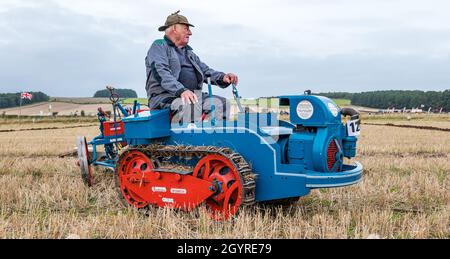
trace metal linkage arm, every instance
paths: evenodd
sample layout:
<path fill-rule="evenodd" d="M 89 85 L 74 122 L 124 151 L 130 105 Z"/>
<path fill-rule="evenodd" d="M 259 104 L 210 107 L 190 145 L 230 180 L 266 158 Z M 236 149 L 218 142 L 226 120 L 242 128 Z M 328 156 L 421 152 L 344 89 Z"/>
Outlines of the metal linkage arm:
<path fill-rule="evenodd" d="M 241 104 L 241 97 L 239 95 L 236 85 L 233 84 L 233 94 L 238 106 L 240 112 L 243 113 L 244 111 L 244 110 Z"/>

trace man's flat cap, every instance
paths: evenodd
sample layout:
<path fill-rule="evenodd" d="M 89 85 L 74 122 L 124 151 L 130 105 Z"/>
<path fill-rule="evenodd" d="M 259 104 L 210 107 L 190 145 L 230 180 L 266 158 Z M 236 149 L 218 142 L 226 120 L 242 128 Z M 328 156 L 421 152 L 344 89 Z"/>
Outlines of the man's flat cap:
<path fill-rule="evenodd" d="M 179 14 L 180 12 L 181 11 L 177 11 L 177 12 L 170 15 L 167 19 L 165 25 L 160 27 L 159 30 L 160 31 L 164 31 L 171 26 L 177 24 L 183 24 L 187 25 L 191 27 L 195 27 L 195 26 L 189 23 L 188 19 L 184 16 Z"/>

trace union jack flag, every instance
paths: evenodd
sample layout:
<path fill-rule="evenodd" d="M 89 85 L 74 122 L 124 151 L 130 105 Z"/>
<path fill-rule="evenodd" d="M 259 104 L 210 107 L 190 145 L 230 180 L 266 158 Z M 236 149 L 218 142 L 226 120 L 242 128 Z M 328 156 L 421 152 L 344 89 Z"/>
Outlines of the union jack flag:
<path fill-rule="evenodd" d="M 27 92 L 23 92 L 22 94 L 21 92 L 21 99 L 25 99 L 32 100 L 33 95 L 32 94 Z"/>

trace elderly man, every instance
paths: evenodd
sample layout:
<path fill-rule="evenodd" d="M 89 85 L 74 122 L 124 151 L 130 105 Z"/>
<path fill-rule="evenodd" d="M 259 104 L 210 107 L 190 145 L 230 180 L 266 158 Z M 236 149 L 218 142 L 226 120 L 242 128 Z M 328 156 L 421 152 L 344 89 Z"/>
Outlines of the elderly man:
<path fill-rule="evenodd" d="M 168 17 L 165 25 L 158 30 L 165 33 L 164 39 L 156 40 L 151 47 L 146 58 L 147 76 L 146 88 L 149 100 L 149 105 L 151 109 L 162 109 L 171 108 L 183 122 L 188 123 L 201 120 L 202 114 L 209 114 L 211 111 L 211 106 L 210 99 L 207 93 L 202 93 L 203 84 L 207 82 L 207 77 L 210 77 L 213 84 L 225 89 L 231 84 L 238 85 L 238 78 L 235 74 L 229 73 L 227 74 L 213 70 L 200 60 L 193 50 L 188 44 L 192 33 L 190 29 L 193 25 L 189 23 L 186 17 L 180 15 L 178 11 Z M 214 96 L 213 101 L 215 108 L 216 119 L 220 120 L 226 118 L 229 111 L 226 99 L 218 96 Z"/>

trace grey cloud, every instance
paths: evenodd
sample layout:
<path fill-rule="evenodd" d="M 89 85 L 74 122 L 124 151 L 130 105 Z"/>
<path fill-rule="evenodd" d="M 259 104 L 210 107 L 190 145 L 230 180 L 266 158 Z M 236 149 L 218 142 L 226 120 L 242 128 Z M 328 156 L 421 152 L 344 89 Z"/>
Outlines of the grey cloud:
<path fill-rule="evenodd" d="M 9 34 L 2 36 L 11 43 L 0 45 L 0 57 L 2 61 L 0 65 L 0 83 L 3 91 L 36 90 L 42 90 L 52 95 L 79 96 L 88 96 L 108 84 L 124 87 L 138 88 L 145 83 L 145 71 L 143 67 L 145 54 L 147 47 L 136 43 L 135 39 L 141 38 L 147 33 L 148 28 L 133 26 L 112 21 L 97 21 L 91 17 L 74 14 L 54 6 L 43 5 L 39 8 L 17 8 L 2 14 L 1 18 L 11 30 Z M 105 32 L 100 27 L 107 26 L 110 30 Z"/>
<path fill-rule="evenodd" d="M 241 94 L 246 97 L 273 96 L 285 94 L 301 94 L 305 90 L 310 89 L 316 92 L 339 91 L 359 92 L 364 91 L 395 89 L 408 90 L 412 89 L 427 90 L 439 90 L 450 89 L 450 74 L 445 71 L 450 71 L 450 57 L 443 59 L 424 59 L 413 57 L 364 57 L 337 56 L 321 59 L 288 57 L 281 59 L 271 59 L 263 61 L 256 61 L 251 57 L 245 57 L 245 62 L 232 62 L 217 60 L 211 61 L 219 66 L 241 72 Z"/>
<path fill-rule="evenodd" d="M 217 24 L 212 21 L 197 24 L 191 44 L 204 62 L 216 69 L 239 74 L 241 79 L 241 94 L 246 97 L 271 96 L 285 94 L 297 94 L 309 89 L 316 91 L 349 91 L 354 92 L 381 89 L 413 89 L 442 90 L 450 88 L 450 57 L 447 53 L 437 57 L 430 57 L 427 52 L 436 49 L 437 42 L 444 47 L 449 38 L 450 32 L 445 30 L 406 29 L 392 28 L 386 31 L 378 30 L 363 33 L 358 36 L 366 47 L 344 55 L 327 56 L 322 58 L 305 55 L 290 47 L 285 40 L 275 35 L 270 39 L 251 28 L 237 23 Z M 110 18 L 97 19 L 92 16 L 78 14 L 48 2 L 43 2 L 37 8 L 12 8 L 0 15 L 0 84 L 1 92 L 13 92 L 23 90 L 41 90 L 53 96 L 89 96 L 107 84 L 134 89 L 144 97 L 145 72 L 144 59 L 149 46 L 153 40 L 162 36 L 154 30 L 158 25 L 146 27 Z M 367 22 L 368 26 L 378 28 L 377 20 Z M 407 54 L 397 55 L 398 50 L 410 50 Z M 221 94 L 230 96 L 230 91 L 216 90 Z M 351 26 L 352 21 L 335 26 Z"/>
<path fill-rule="evenodd" d="M 368 52 L 374 51 L 376 54 L 389 55 L 410 55 L 412 56 L 419 55 L 425 58 L 430 57 L 435 57 L 437 54 L 448 55 L 450 48 L 450 29 L 435 29 L 403 28 L 404 29 L 396 28 L 389 28 L 391 29 L 380 30 L 369 33 L 365 33 L 363 36 L 365 44 L 371 48 Z"/>

